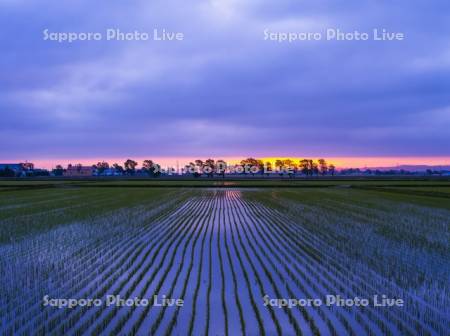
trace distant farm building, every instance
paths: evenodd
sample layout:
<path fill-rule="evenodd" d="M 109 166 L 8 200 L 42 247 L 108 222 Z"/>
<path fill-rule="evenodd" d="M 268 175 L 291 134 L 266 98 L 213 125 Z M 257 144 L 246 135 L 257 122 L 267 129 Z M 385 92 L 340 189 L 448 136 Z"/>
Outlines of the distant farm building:
<path fill-rule="evenodd" d="M 64 171 L 63 176 L 70 177 L 82 177 L 93 176 L 96 169 L 90 166 L 73 165 L 69 165 L 67 169 Z"/>
<path fill-rule="evenodd" d="M 34 167 L 35 166 L 31 163 L 25 162 L 27 163 L 0 163 L 0 171 L 8 171 L 6 170 L 12 171 L 15 176 L 17 177 L 24 176 L 28 173 L 33 171 Z"/>
<path fill-rule="evenodd" d="M 24 168 L 22 163 L 4 163 L 0 164 L 0 170 L 10 169 L 17 173 L 21 172 L 25 169 Z"/>

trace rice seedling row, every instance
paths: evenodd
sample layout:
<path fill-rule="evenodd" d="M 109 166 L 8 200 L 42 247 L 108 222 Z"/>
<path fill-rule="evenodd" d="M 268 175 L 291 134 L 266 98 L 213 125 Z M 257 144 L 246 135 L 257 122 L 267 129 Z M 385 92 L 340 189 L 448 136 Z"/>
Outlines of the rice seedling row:
<path fill-rule="evenodd" d="M 450 273 L 448 244 L 449 212 L 442 208 L 434 210 L 406 198 L 396 201 L 378 198 L 376 191 L 352 190 L 314 190 L 309 194 L 299 190 L 180 189 L 157 191 L 138 190 L 137 196 L 117 195 L 94 189 L 88 201 L 83 195 L 54 189 L 49 200 L 36 191 L 28 196 L 15 192 L 10 200 L 0 199 L 0 231 L 10 238 L 0 238 L 0 333 L 6 335 L 44 334 L 49 335 L 170 335 L 174 334 L 201 335 L 417 335 L 445 335 L 450 323 L 448 316 L 448 277 Z M 289 307 L 285 305 L 266 304 L 266 299 L 326 299 L 327 295 L 368 298 L 381 294 L 404 299 L 403 307 L 312 305 Z M 52 298 L 98 298 L 102 304 L 59 308 L 42 305 L 45 294 Z M 109 297 L 128 299 L 145 298 L 152 302 L 155 297 L 182 300 L 183 305 L 105 304 Z M 87 212 L 79 218 L 76 212 Z M 360 195 L 368 195 L 359 201 Z"/>

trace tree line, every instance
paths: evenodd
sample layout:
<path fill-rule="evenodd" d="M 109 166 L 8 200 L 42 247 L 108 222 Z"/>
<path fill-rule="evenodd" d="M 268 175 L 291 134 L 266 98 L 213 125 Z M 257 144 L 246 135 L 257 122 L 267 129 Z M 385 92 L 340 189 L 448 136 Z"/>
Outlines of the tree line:
<path fill-rule="evenodd" d="M 216 160 L 210 159 L 203 161 L 199 159 L 186 165 L 184 171 L 192 174 L 197 177 L 205 174 L 209 177 L 215 176 L 213 174 L 224 175 L 227 173 L 250 174 L 254 175 L 259 174 L 266 174 L 277 173 L 281 175 L 287 174 L 293 176 L 297 174 L 302 174 L 307 176 L 322 175 L 334 175 L 336 171 L 334 164 L 328 164 L 325 159 L 320 159 L 316 161 L 309 159 L 304 159 L 297 161 L 289 159 L 277 159 L 274 163 L 250 157 L 245 159 L 241 160 L 239 164 L 229 165 L 223 160 Z"/>
<path fill-rule="evenodd" d="M 197 178 L 203 175 L 210 177 L 217 175 L 224 177 L 227 174 L 249 174 L 253 175 L 260 174 L 275 174 L 294 176 L 298 174 L 307 176 L 334 175 L 336 170 L 335 166 L 329 163 L 324 159 L 319 159 L 315 161 L 311 159 L 304 159 L 297 161 L 289 159 L 278 159 L 273 162 L 268 161 L 264 162 L 263 160 L 250 157 L 240 161 L 238 164 L 228 165 L 225 160 L 220 160 L 209 159 L 205 160 L 197 159 L 184 166 L 181 172 L 183 174 L 190 174 Z M 137 172 L 138 162 L 128 158 L 122 165 L 115 163 L 111 165 L 105 160 L 91 166 L 98 175 L 102 175 L 108 170 L 112 170 L 120 175 L 135 175 Z M 164 172 L 159 164 L 150 159 L 143 160 L 140 170 L 141 173 L 154 177 L 158 177 Z M 62 166 L 58 165 L 53 171 L 54 175 L 63 175 L 64 170 Z M 82 169 L 82 164 L 69 165 L 68 169 Z"/>

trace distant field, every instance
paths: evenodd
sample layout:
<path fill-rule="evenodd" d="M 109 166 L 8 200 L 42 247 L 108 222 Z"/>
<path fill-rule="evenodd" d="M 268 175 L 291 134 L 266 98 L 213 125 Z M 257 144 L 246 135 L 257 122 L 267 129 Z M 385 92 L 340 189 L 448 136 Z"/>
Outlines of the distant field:
<path fill-rule="evenodd" d="M 128 181 L 0 181 L 0 334 L 11 335 L 45 334 L 130 335 L 240 335 L 447 335 L 450 323 L 450 183 L 446 181 L 224 181 L 216 188 L 221 181 Z M 42 298 L 98 298 L 104 300 L 107 295 L 120 295 L 124 298 L 151 298 L 155 295 L 184 299 L 184 307 L 130 306 L 100 306 L 66 308 L 44 307 Z M 339 295 L 344 298 L 370 298 L 368 307 L 311 306 L 291 308 L 264 304 L 264 298 L 317 298 L 325 301 L 326 295 Z M 373 295 L 404 299 L 404 307 L 373 307 Z"/>
<path fill-rule="evenodd" d="M 262 188 L 269 187 L 307 187 L 362 186 L 375 187 L 379 186 L 404 187 L 427 187 L 431 188 L 436 187 L 440 188 L 445 187 L 450 188 L 450 178 L 380 178 L 376 177 L 370 178 L 353 177 L 319 178 L 301 178 L 291 179 L 286 177 L 275 179 L 251 177 L 232 178 L 228 177 L 224 179 L 218 178 L 211 179 L 207 178 L 192 179 L 175 177 L 173 178 L 157 178 L 153 179 L 131 178 L 97 178 L 75 179 L 36 179 L 10 180 L 6 179 L 0 180 L 0 188 L 4 188 L 19 187 L 23 188 L 64 187 L 202 187 L 258 187 Z"/>

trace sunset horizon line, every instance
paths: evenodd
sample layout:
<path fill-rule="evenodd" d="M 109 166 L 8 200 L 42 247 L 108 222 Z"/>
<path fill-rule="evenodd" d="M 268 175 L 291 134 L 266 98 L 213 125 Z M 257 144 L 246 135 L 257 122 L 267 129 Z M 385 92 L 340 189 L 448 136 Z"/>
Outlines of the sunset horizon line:
<path fill-rule="evenodd" d="M 335 165 L 337 169 L 356 168 L 368 168 L 395 167 L 408 165 L 413 166 L 445 166 L 450 165 L 450 156 L 348 156 L 266 156 L 262 157 L 258 156 L 158 156 L 122 156 L 118 157 L 97 157 L 49 158 L 37 159 L 33 158 L 19 159 L 15 158 L 4 159 L 0 159 L 0 163 L 19 163 L 29 162 L 34 164 L 37 168 L 52 169 L 59 165 L 66 166 L 70 164 L 81 164 L 87 166 L 93 165 L 99 162 L 107 162 L 111 165 L 117 163 L 122 165 L 128 158 L 138 162 L 138 167 L 141 167 L 144 160 L 151 160 L 165 167 L 182 167 L 197 159 L 204 160 L 210 159 L 219 160 L 223 160 L 229 164 L 237 164 L 242 160 L 246 158 L 251 157 L 267 162 L 274 163 L 275 160 L 284 160 L 289 159 L 295 161 L 299 161 L 302 159 L 310 159 L 317 160 L 322 158 Z"/>

